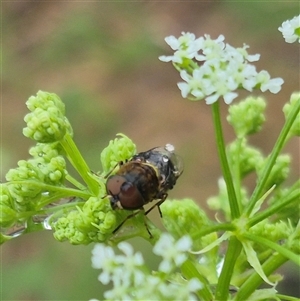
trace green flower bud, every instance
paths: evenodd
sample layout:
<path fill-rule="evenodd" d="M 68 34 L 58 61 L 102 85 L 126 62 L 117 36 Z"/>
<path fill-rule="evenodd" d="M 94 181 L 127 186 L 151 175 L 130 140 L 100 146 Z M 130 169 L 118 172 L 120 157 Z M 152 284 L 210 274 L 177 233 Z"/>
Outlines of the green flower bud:
<path fill-rule="evenodd" d="M 207 217 L 205 213 L 193 200 L 187 198 L 182 200 L 166 200 L 160 207 L 162 214 L 162 221 L 165 227 L 174 237 L 178 239 L 187 234 L 191 236 L 195 235 L 205 226 L 209 224 Z M 194 241 L 194 248 L 197 249 L 201 248 L 215 240 L 217 238 L 215 234 L 211 234 Z"/>
<path fill-rule="evenodd" d="M 17 214 L 13 207 L 14 201 L 8 189 L 7 185 L 1 183 L 0 188 L 0 226 L 4 228 L 7 228 L 13 226 L 17 221 Z"/>
<path fill-rule="evenodd" d="M 111 207 L 109 200 L 107 198 L 99 200 L 99 199 L 95 197 L 90 197 L 84 205 L 82 209 L 82 213 L 86 216 L 92 217 L 93 229 L 95 232 L 95 226 L 97 227 L 98 231 L 99 232 L 104 235 L 110 235 L 116 227 L 116 216 L 114 212 Z"/>
<path fill-rule="evenodd" d="M 296 92 L 292 94 L 290 99 L 290 103 L 286 103 L 283 108 L 283 110 L 286 120 L 290 112 L 297 103 L 298 102 L 300 101 L 300 92 Z M 298 114 L 290 130 L 289 136 L 300 136 L 300 112 L 298 112 Z"/>
<path fill-rule="evenodd" d="M 48 164 L 44 164 L 40 166 L 45 178 L 44 182 L 53 185 L 58 185 L 63 183 L 66 175 L 67 175 L 65 159 L 61 156 L 56 157 L 52 158 Z"/>
<path fill-rule="evenodd" d="M 4 204 L 10 207 L 12 207 L 13 201 L 13 200 L 9 192 L 8 188 L 6 184 L 0 184 L 0 204 Z"/>
<path fill-rule="evenodd" d="M 33 205 L 31 204 L 32 198 L 23 195 L 30 194 L 33 188 L 29 186 L 22 187 L 22 185 L 12 184 L 7 183 L 0 185 L 0 228 L 10 228 L 15 226 L 19 222 L 24 223 L 24 220 L 26 220 L 22 214 L 20 216 L 19 212 L 30 211 L 34 204 L 34 198 L 33 201 Z"/>
<path fill-rule="evenodd" d="M 54 238 L 58 240 L 58 241 L 62 241 L 69 240 L 70 243 L 75 245 L 84 244 L 89 244 L 91 241 L 87 235 L 76 228 L 75 222 L 79 217 L 80 219 L 80 214 L 76 211 L 72 211 L 68 213 L 67 217 L 62 217 L 57 220 L 54 225 L 53 228 L 55 230 L 54 234 Z"/>
<path fill-rule="evenodd" d="M 229 115 L 227 118 L 228 122 L 232 125 L 236 133 L 237 137 L 244 137 L 245 135 L 249 135 L 260 131 L 265 120 L 264 111 L 266 107 L 266 103 L 264 99 L 260 97 L 247 97 L 246 99 L 237 104 L 229 106 Z"/>
<path fill-rule="evenodd" d="M 27 127 L 23 129 L 23 133 L 25 136 L 40 142 L 46 143 L 58 141 L 64 137 L 66 133 L 72 134 L 71 126 L 68 120 L 65 116 L 65 112 L 64 105 L 60 99 L 56 94 L 39 91 L 36 97 L 34 96 L 30 97 L 26 103 L 31 113 L 27 114 L 24 119 L 27 124 Z"/>
<path fill-rule="evenodd" d="M 51 159 L 58 156 L 62 153 L 59 142 L 56 142 L 52 143 L 45 143 L 47 144 L 42 143 L 38 143 L 33 147 L 30 148 L 29 153 L 33 158 L 43 158 L 45 162 L 50 162 Z"/>
<path fill-rule="evenodd" d="M 24 160 L 20 160 L 19 162 L 18 160 L 18 167 L 14 169 L 10 169 L 6 175 L 6 180 L 9 181 L 13 181 L 32 180 L 43 180 L 43 174 L 41 170 L 38 166 L 38 162 L 34 160 L 27 160 L 29 161 Z"/>
<path fill-rule="evenodd" d="M 291 233 L 291 229 L 289 225 L 285 222 L 284 221 L 280 221 L 275 223 L 271 223 L 270 220 L 266 219 L 250 228 L 250 232 L 255 235 L 264 237 L 274 242 L 281 240 L 287 239 Z"/>
<path fill-rule="evenodd" d="M 41 91 L 38 91 L 36 96 L 31 96 L 26 103 L 27 106 L 29 110 L 33 112 L 35 109 L 40 108 L 44 110 L 46 110 L 50 107 L 57 107 L 57 108 L 64 116 L 65 112 L 65 106 L 63 102 L 61 100 L 56 94 L 52 93 L 45 92 L 40 90 Z"/>
<path fill-rule="evenodd" d="M 4 204 L 0 203 L 0 227 L 7 228 L 8 228 L 14 225 L 17 221 L 17 214 L 15 210 Z"/>
<path fill-rule="evenodd" d="M 100 199 L 96 197 L 90 197 L 82 207 L 77 207 L 77 210 L 74 210 L 59 218 L 54 222 L 52 222 L 52 227 L 54 230 L 54 237 L 60 241 L 68 240 L 72 244 L 87 244 L 91 242 L 96 242 L 107 241 L 116 227 L 116 217 L 114 212 L 111 207 L 108 199 Z"/>
<path fill-rule="evenodd" d="M 118 163 L 123 162 L 131 158 L 136 152 L 136 145 L 132 142 L 133 141 L 123 134 L 116 134 L 122 138 L 114 138 L 116 139 L 110 141 L 108 146 L 102 151 L 101 156 L 101 161 L 104 173 L 105 172 L 106 173 L 110 171 L 114 168 L 115 168 Z"/>
<path fill-rule="evenodd" d="M 239 173 L 241 178 L 245 177 L 248 174 L 253 171 L 255 171 L 257 166 L 261 166 L 264 160 L 262 155 L 260 151 L 252 147 L 248 146 L 246 138 L 242 138 L 242 140 L 238 139 L 233 142 L 228 146 L 227 150 L 230 166 L 232 166 L 232 170 L 237 163 L 239 166 Z"/>
<path fill-rule="evenodd" d="M 7 187 L 9 187 L 9 191 L 11 195 L 14 199 L 15 200 L 14 205 L 15 210 L 19 212 L 35 210 L 35 206 L 42 196 L 42 192 L 41 188 L 37 185 L 37 186 L 30 184 L 28 184 L 24 182 L 24 184 L 12 184 Z"/>
<path fill-rule="evenodd" d="M 43 156 L 39 156 L 34 159 L 28 160 L 19 160 L 17 168 L 9 170 L 6 176 L 7 181 L 31 181 L 33 180 L 37 182 L 37 185 L 28 184 L 25 182 L 21 184 L 14 184 L 10 185 L 10 189 L 14 197 L 35 197 L 42 191 L 39 187 L 38 183 L 44 184 L 45 183 L 53 185 L 59 185 L 63 183 L 66 175 L 67 175 L 66 166 L 66 162 L 62 156 L 52 157 L 51 159 Z M 45 163 L 45 159 L 49 159 L 49 161 Z"/>
<path fill-rule="evenodd" d="M 14 208 L 18 211 L 24 211 L 33 209 L 36 201 L 41 197 L 42 190 L 39 184 L 45 178 L 38 164 L 35 160 L 30 160 L 26 161 L 21 159 L 18 163 L 18 167 L 14 169 L 10 169 L 6 175 L 6 181 L 11 182 L 7 187 L 11 196 L 14 200 Z M 24 181 L 23 183 L 12 183 L 15 181 Z M 31 181 L 30 183 L 25 181 Z M 36 185 L 33 184 L 36 183 Z"/>

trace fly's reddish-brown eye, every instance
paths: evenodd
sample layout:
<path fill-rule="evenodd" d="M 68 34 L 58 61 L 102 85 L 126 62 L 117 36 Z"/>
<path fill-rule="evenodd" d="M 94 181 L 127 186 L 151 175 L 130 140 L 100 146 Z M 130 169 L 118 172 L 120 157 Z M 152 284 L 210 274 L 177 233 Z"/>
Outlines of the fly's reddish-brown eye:
<path fill-rule="evenodd" d="M 141 208 L 144 204 L 144 201 L 142 196 L 137 187 L 132 184 L 133 183 L 128 182 L 124 182 L 121 187 L 121 191 L 119 195 L 119 200 L 121 204 L 124 209 L 132 210 Z"/>
<path fill-rule="evenodd" d="M 123 196 L 130 197 L 134 195 L 136 188 L 132 183 L 128 182 L 124 182 L 121 186 L 121 193 Z"/>
<path fill-rule="evenodd" d="M 113 202 L 112 203 L 113 207 L 120 207 L 124 209 L 131 210 L 139 209 L 144 205 L 144 201 L 142 195 L 134 184 L 126 181 L 126 178 L 123 176 L 115 175 L 108 178 L 106 185 L 107 191 L 113 198 Z"/>
<path fill-rule="evenodd" d="M 115 196 L 119 195 L 120 191 L 120 189 L 123 183 L 127 181 L 126 180 L 123 176 L 115 175 L 110 177 L 109 177 L 106 184 L 107 191 L 110 195 Z"/>

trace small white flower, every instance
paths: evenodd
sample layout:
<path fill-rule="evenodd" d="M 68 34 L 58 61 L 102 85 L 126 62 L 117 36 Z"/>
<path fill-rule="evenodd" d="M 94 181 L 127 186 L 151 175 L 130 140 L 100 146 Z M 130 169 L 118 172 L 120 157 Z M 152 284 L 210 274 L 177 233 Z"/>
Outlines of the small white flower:
<path fill-rule="evenodd" d="M 158 300 L 160 299 L 158 293 L 159 295 L 159 287 L 162 282 L 162 281 L 159 277 L 151 275 L 147 275 L 147 276 L 145 280 L 138 288 L 134 293 L 135 293 L 136 300 L 144 300 L 150 296 L 154 300 Z"/>
<path fill-rule="evenodd" d="M 98 280 L 103 284 L 108 284 L 110 282 L 111 278 L 111 277 L 110 273 L 106 272 L 103 271 L 98 277 Z"/>
<path fill-rule="evenodd" d="M 114 261 L 115 255 L 113 249 L 110 247 L 105 246 L 107 245 L 101 244 L 99 243 L 98 245 L 97 243 L 92 251 L 92 266 L 96 269 L 100 269 L 104 267 L 104 266 L 109 267 L 112 262 Z"/>
<path fill-rule="evenodd" d="M 195 56 L 196 60 L 201 61 L 207 61 L 212 60 L 215 58 L 219 58 L 220 56 L 225 47 L 225 43 L 223 42 L 225 38 L 222 34 L 216 39 L 215 40 L 211 39 L 210 35 L 205 34 L 201 41 L 201 47 L 199 50 L 201 49 L 202 53 Z"/>
<path fill-rule="evenodd" d="M 173 63 L 177 63 L 181 64 L 183 62 L 183 58 L 186 58 L 193 59 L 201 47 L 201 39 L 195 39 L 195 35 L 191 33 L 186 33 L 182 32 L 182 37 L 181 35 L 178 39 L 173 36 L 166 37 L 165 40 L 166 42 L 175 52 L 173 56 L 160 56 L 159 58 L 161 61 L 168 62 L 172 61 Z"/>
<path fill-rule="evenodd" d="M 205 98 L 206 105 L 207 103 L 208 105 L 211 104 L 215 103 L 220 97 L 220 95 L 216 93 L 214 94 L 209 96 Z"/>
<path fill-rule="evenodd" d="M 119 242 L 118 248 L 126 255 L 124 256 L 120 256 L 117 258 L 117 262 L 119 263 L 123 263 L 128 264 L 134 266 L 139 266 L 144 264 L 144 260 L 141 253 L 140 252 L 134 253 L 134 251 L 132 247 L 129 243 L 125 242 L 121 242 L 120 244 Z"/>
<path fill-rule="evenodd" d="M 155 245 L 153 249 L 154 253 L 163 257 L 163 259 L 159 266 L 159 270 L 166 273 L 170 272 L 174 267 L 179 266 L 188 258 L 186 252 L 191 249 L 192 243 L 192 239 L 188 236 L 184 236 L 176 242 L 173 237 L 169 234 L 163 233 L 158 241 Z"/>
<path fill-rule="evenodd" d="M 284 21 L 281 26 L 278 29 L 282 34 L 284 38 L 287 43 L 292 43 L 298 40 L 299 44 L 300 42 L 300 15 L 296 16 L 293 19 Z"/>
<path fill-rule="evenodd" d="M 223 96 L 224 100 L 224 101 L 226 104 L 230 104 L 238 95 L 238 94 L 233 92 L 229 92 L 227 93 Z"/>
<path fill-rule="evenodd" d="M 270 79 L 269 82 L 261 85 L 261 91 L 263 92 L 267 90 L 274 94 L 278 93 L 281 89 L 281 86 L 284 82 L 285 81 L 281 78 L 273 78 L 275 79 Z"/>
<path fill-rule="evenodd" d="M 236 51 L 240 53 L 242 55 L 243 59 L 248 61 L 249 62 L 254 62 L 259 60 L 260 56 L 260 54 L 256 54 L 252 55 L 248 54 L 247 50 L 245 50 L 249 48 L 249 46 L 245 44 L 244 44 L 242 48 L 236 48 L 236 49 L 228 44 L 227 43 L 226 48 L 232 47 L 230 48 L 232 48 Z"/>
<path fill-rule="evenodd" d="M 144 265 L 144 260 L 140 253 L 134 253 L 132 246 L 125 242 L 119 243 L 118 248 L 123 254 L 117 255 L 112 248 L 103 244 L 98 244 L 94 247 L 92 260 L 94 268 L 101 268 L 102 272 L 98 279 L 104 284 L 112 283 L 112 288 L 104 292 L 104 298 L 111 300 L 149 300 L 150 298 L 154 300 L 197 300 L 196 292 L 202 287 L 202 283 L 198 279 L 194 278 L 176 283 L 176 281 L 169 281 L 169 275 L 172 280 L 172 275 L 167 274 L 173 269 L 180 266 L 187 258 L 187 251 L 189 251 L 192 245 L 192 239 L 188 236 L 184 236 L 177 241 L 169 234 L 163 233 L 154 248 L 154 253 L 162 257 L 161 265 L 158 273 L 151 274 L 149 270 Z M 89 301 L 97 301 L 95 298 Z M 109 264 L 106 261 L 108 258 Z"/>
<path fill-rule="evenodd" d="M 138 268 L 144 264 L 144 260 L 141 253 L 135 253 L 131 245 L 125 242 L 121 242 L 118 247 L 124 254 L 119 255 L 115 253 L 112 247 L 101 244 L 96 244 L 92 252 L 92 265 L 94 268 L 101 269 L 102 271 L 98 278 L 99 281 L 104 284 L 108 284 L 110 281 L 117 282 L 122 278 L 122 285 L 125 285 L 125 281 L 127 281 L 132 278 L 135 283 L 140 283 L 144 280 L 143 273 Z M 128 282 L 128 286 L 130 283 Z"/>
<path fill-rule="evenodd" d="M 198 300 L 194 294 L 195 292 L 203 287 L 202 283 L 197 279 L 193 278 L 191 279 L 185 283 L 172 283 L 166 282 L 164 283 L 160 283 L 157 287 L 163 300 Z"/>
<path fill-rule="evenodd" d="M 115 260 L 115 254 L 113 249 L 103 244 L 96 244 L 93 250 L 92 251 L 92 266 L 97 269 L 103 269 L 102 273 L 98 276 L 98 280 L 102 283 L 104 284 L 108 284 L 110 282 L 112 274 L 116 273 L 117 266 Z"/>
<path fill-rule="evenodd" d="M 114 285 L 114 286 L 112 290 L 105 291 L 104 294 L 103 294 L 106 299 L 111 300 L 125 300 L 127 301 L 134 300 L 128 293 L 128 287 L 120 284 L 118 285 Z"/>
<path fill-rule="evenodd" d="M 274 93 L 274 94 L 279 92 L 281 88 L 281 86 L 284 82 L 282 78 L 279 78 L 271 79 L 269 74 L 267 71 L 263 70 L 264 71 L 259 72 L 257 76 L 257 83 L 260 84 L 260 88 L 262 92 L 264 92 L 268 90 L 272 93 Z"/>
<path fill-rule="evenodd" d="M 250 62 L 254 62 L 259 60 L 260 58 L 260 54 L 256 54 L 252 55 L 248 55 L 246 59 Z"/>
<path fill-rule="evenodd" d="M 196 99 L 202 99 L 205 95 L 203 92 L 208 81 L 208 80 L 203 77 L 204 76 L 203 72 L 203 68 L 199 68 L 201 69 L 195 69 L 192 76 L 188 74 L 185 70 L 181 71 L 180 74 L 181 78 L 187 82 L 181 82 L 177 84 L 181 92 L 183 98 L 186 98 L 189 94 L 193 95 Z"/>

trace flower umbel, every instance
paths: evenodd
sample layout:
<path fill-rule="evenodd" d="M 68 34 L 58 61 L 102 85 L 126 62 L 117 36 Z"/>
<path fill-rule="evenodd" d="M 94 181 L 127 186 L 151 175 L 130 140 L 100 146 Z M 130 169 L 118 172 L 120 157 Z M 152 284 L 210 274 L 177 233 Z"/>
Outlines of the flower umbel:
<path fill-rule="evenodd" d="M 237 104 L 230 106 L 228 110 L 229 114 L 227 118 L 228 122 L 234 127 L 235 132 L 238 137 L 243 137 L 246 135 L 252 134 L 260 131 L 262 126 L 265 121 L 264 111 L 266 107 L 266 103 L 264 99 L 260 97 L 254 98 L 256 97 L 248 97 L 242 101 Z"/>
<path fill-rule="evenodd" d="M 94 197 L 90 197 L 83 205 L 79 205 L 68 213 L 57 217 L 55 215 L 51 217 L 49 221 L 54 231 L 54 237 L 59 241 L 63 241 L 67 240 L 72 244 L 76 245 L 81 244 L 88 244 L 92 242 L 97 242 L 106 241 L 116 227 L 116 217 L 112 210 L 108 200 Z"/>
<path fill-rule="evenodd" d="M 31 138 L 39 142 L 53 142 L 61 140 L 67 132 L 72 135 L 72 129 L 70 124 L 68 120 L 65 116 L 65 105 L 56 94 L 47 92 L 39 91 L 36 96 L 31 96 L 26 103 L 28 108 L 31 112 L 26 115 L 24 119 L 28 126 L 23 130 L 23 134 L 27 137 Z"/>
<path fill-rule="evenodd" d="M 183 263 L 187 258 L 188 254 L 187 252 L 190 248 L 192 242 L 190 237 L 186 236 L 177 241 L 170 235 L 166 233 L 161 236 L 159 240 L 155 245 L 153 250 L 155 254 L 159 255 L 162 259 L 157 272 L 153 273 L 148 269 L 140 252 L 134 253 L 132 246 L 126 242 L 121 242 L 118 247 L 122 254 L 116 254 L 112 247 L 101 244 L 97 244 L 92 253 L 92 264 L 94 268 L 103 270 L 97 279 L 104 284 L 113 283 L 113 288 L 104 293 L 104 297 L 110 300 L 147 300 L 150 298 L 154 300 L 197 300 L 195 293 L 202 287 L 201 282 L 195 278 L 179 282 L 169 279 L 174 268 L 180 268 Z"/>
<path fill-rule="evenodd" d="M 125 161 L 131 158 L 136 152 L 136 146 L 131 139 L 129 139 L 126 135 L 122 134 L 116 134 L 120 137 L 115 138 L 115 139 L 110 141 L 108 146 L 102 151 L 101 156 L 101 161 L 104 173 L 110 172 L 113 168 L 115 168 L 117 164 L 123 161 Z"/>
<path fill-rule="evenodd" d="M 226 104 L 230 104 L 239 94 L 235 91 L 240 88 L 250 91 L 259 88 L 263 93 L 268 90 L 273 93 L 278 93 L 284 81 L 280 78 L 271 79 L 269 73 L 266 71 L 257 72 L 255 66 L 250 63 L 259 60 L 259 54 L 252 55 L 248 54 L 247 50 L 250 46 L 244 45 L 240 48 L 235 48 L 224 42 L 224 36 L 220 35 L 217 39 L 213 40 L 208 34 L 196 39 L 194 34 L 183 32 L 181 37 L 177 39 L 173 36 L 167 37 L 166 41 L 175 52 L 173 56 L 160 56 L 159 59 L 165 62 L 172 61 L 175 67 L 180 73 L 180 77 L 185 81 L 177 84 L 181 91 L 182 97 L 197 100 L 205 99 L 207 104 L 212 104 L 222 97 Z"/>

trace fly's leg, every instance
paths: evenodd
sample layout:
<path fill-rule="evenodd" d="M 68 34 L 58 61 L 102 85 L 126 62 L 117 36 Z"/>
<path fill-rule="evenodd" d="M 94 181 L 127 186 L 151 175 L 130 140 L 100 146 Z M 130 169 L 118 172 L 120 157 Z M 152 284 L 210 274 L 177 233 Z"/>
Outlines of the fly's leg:
<path fill-rule="evenodd" d="M 146 211 L 145 214 L 146 215 L 147 215 L 156 207 L 157 207 L 161 218 L 162 218 L 162 213 L 160 207 L 160 206 L 166 199 L 168 195 L 169 194 L 164 194 L 161 200 L 160 200 Z"/>
<path fill-rule="evenodd" d="M 139 210 L 135 212 L 134 212 L 126 217 L 122 222 L 122 223 L 117 226 L 117 227 L 113 232 L 114 235 L 123 225 L 128 219 L 132 218 L 138 214 L 141 213 L 139 212 L 145 209 L 141 209 Z M 145 217 L 146 214 L 144 214 L 144 224 L 147 231 L 151 239 L 153 237 L 146 222 Z"/>

